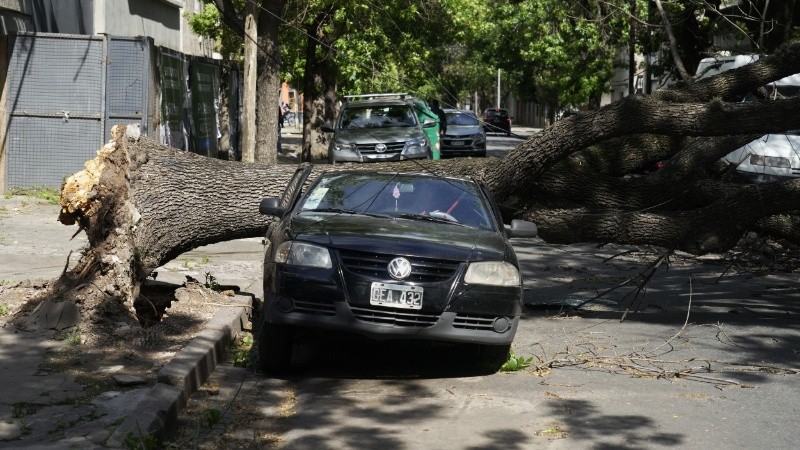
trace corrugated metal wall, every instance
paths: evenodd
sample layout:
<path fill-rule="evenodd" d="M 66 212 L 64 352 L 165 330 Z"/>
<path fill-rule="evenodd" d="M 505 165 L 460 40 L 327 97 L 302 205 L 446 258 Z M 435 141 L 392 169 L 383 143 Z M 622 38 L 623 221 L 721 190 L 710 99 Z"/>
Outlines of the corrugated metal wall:
<path fill-rule="evenodd" d="M 63 178 L 82 168 L 84 162 L 92 157 L 102 142 L 104 118 L 103 94 L 106 83 L 106 47 L 103 37 L 59 35 L 18 35 L 12 40 L 8 76 L 7 108 L 9 112 L 7 132 L 7 187 L 40 186 L 59 188 Z"/>
<path fill-rule="evenodd" d="M 5 109 L 8 113 L 5 140 L 7 153 L 0 152 L 0 164 L 5 160 L 5 178 L 0 172 L 0 190 L 36 186 L 59 188 L 64 178 L 80 170 L 110 136 L 110 128 L 117 124 L 139 123 L 143 133 L 156 136 L 161 143 L 213 157 L 237 153 L 238 135 L 238 70 L 229 64 L 225 66 L 234 82 L 225 86 L 231 124 L 224 129 L 230 136 L 219 152 L 220 62 L 204 58 L 193 58 L 152 44 L 152 40 L 142 37 L 115 37 L 32 33 L 13 36 L 9 42 L 9 52 Z"/>

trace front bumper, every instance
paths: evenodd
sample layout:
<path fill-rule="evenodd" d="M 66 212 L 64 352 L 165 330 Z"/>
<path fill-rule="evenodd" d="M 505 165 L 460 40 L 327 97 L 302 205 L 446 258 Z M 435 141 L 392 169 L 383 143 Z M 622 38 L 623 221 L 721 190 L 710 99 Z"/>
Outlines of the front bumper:
<path fill-rule="evenodd" d="M 416 339 L 442 341 L 458 343 L 473 343 L 497 345 L 506 345 L 511 343 L 518 327 L 519 316 L 507 318 L 493 319 L 482 317 L 473 317 L 452 312 L 445 312 L 438 314 L 427 314 L 403 310 L 373 307 L 369 308 L 353 307 L 346 302 L 334 302 L 327 307 L 300 302 L 292 301 L 293 309 L 284 312 L 278 305 L 287 305 L 285 298 L 270 305 L 267 316 L 267 322 L 319 329 L 326 329 L 352 332 L 375 339 Z M 502 320 L 501 326 L 505 328 L 505 332 L 497 332 L 492 329 L 495 320 Z"/>
<path fill-rule="evenodd" d="M 460 270 L 451 278 L 443 282 L 424 284 L 425 296 L 422 309 L 416 310 L 370 305 L 369 300 L 369 285 L 373 281 L 335 270 L 323 271 L 277 266 L 274 281 L 265 285 L 265 318 L 268 323 L 284 324 L 302 327 L 353 332 L 375 339 L 419 339 L 463 343 L 506 345 L 511 343 L 517 330 L 521 309 L 521 287 L 465 286 L 462 281 L 464 270 Z"/>
<path fill-rule="evenodd" d="M 371 152 L 367 153 L 356 150 L 335 150 L 331 147 L 328 152 L 333 152 L 333 160 L 336 162 L 375 162 L 398 161 L 410 159 L 422 159 L 427 158 L 431 155 L 430 146 L 425 146 L 415 147 L 411 149 L 407 148 L 399 152 L 388 151 L 384 153 Z"/>

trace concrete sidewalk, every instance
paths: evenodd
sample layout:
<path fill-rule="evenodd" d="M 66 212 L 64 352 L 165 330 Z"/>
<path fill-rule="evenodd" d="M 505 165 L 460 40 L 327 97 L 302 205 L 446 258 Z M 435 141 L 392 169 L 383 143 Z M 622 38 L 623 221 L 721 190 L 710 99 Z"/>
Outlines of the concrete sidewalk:
<path fill-rule="evenodd" d="M 145 377 L 126 375 L 126 366 L 108 365 L 85 375 L 86 380 L 79 380 L 43 362 L 68 347 L 69 338 L 54 340 L 52 331 L 28 332 L 9 326 L 0 328 L 0 448 L 101 448 L 126 446 L 146 433 L 161 436 L 190 396 L 208 377 L 227 352 L 227 344 L 234 334 L 241 332 L 252 310 L 252 303 L 260 288 L 261 245 L 258 238 L 208 246 L 185 254 L 160 269 L 159 281 L 180 286 L 189 276 L 202 281 L 206 273 L 212 273 L 219 284 L 239 286 L 244 294 L 232 297 L 231 306 L 220 307 L 215 315 L 207 321 L 202 331 L 184 347 L 169 353 L 171 360 Z M 77 228 L 64 226 L 56 221 L 59 209 L 57 205 L 27 197 L 14 196 L 0 198 L 0 307 L 9 307 L 9 303 L 24 301 L 4 294 L 4 288 L 21 282 L 35 284 L 58 277 L 69 261 L 74 265 L 87 241 L 83 232 L 70 241 Z M 98 380 L 101 384 L 116 386 L 110 390 L 94 387 L 88 380 Z"/>

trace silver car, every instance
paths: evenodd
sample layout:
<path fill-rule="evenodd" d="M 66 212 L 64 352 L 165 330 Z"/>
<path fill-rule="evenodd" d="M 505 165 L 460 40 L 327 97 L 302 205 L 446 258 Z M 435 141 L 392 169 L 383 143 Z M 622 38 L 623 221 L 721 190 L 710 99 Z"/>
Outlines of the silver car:
<path fill-rule="evenodd" d="M 329 161 L 332 165 L 338 162 L 365 162 L 396 161 L 408 159 L 431 159 L 431 145 L 421 128 L 435 126 L 436 122 L 432 120 L 421 123 L 411 103 L 403 98 L 379 98 L 373 99 L 348 101 L 341 109 L 335 127 L 325 124 L 321 131 L 334 133 L 329 148 Z"/>
<path fill-rule="evenodd" d="M 440 148 L 442 156 L 477 156 L 482 157 L 486 156 L 486 147 L 487 141 L 486 134 L 480 121 L 472 112 L 453 109 L 444 109 L 447 119 L 447 131 L 445 135 L 440 138 Z"/>

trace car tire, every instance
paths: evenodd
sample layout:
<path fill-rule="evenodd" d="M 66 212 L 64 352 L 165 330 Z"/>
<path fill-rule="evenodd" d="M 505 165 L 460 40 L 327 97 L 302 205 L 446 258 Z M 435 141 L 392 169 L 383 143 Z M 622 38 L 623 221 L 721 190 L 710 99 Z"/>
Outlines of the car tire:
<path fill-rule="evenodd" d="M 482 367 L 489 373 L 495 373 L 508 361 L 511 347 L 509 343 L 508 345 L 479 345 L 479 360 Z"/>
<path fill-rule="evenodd" d="M 332 150 L 329 150 L 328 155 L 328 160 L 329 164 L 334 165 L 335 165 L 335 161 L 334 157 L 333 152 Z"/>
<path fill-rule="evenodd" d="M 292 327 L 284 325 L 267 323 L 262 320 L 259 335 L 258 350 L 259 348 L 259 361 L 261 369 L 264 373 L 283 374 L 290 372 L 291 368 L 291 361 L 293 350 L 294 331 Z"/>
<path fill-rule="evenodd" d="M 479 157 L 486 157 L 487 153 L 485 148 L 483 148 L 476 152 L 476 156 Z"/>

